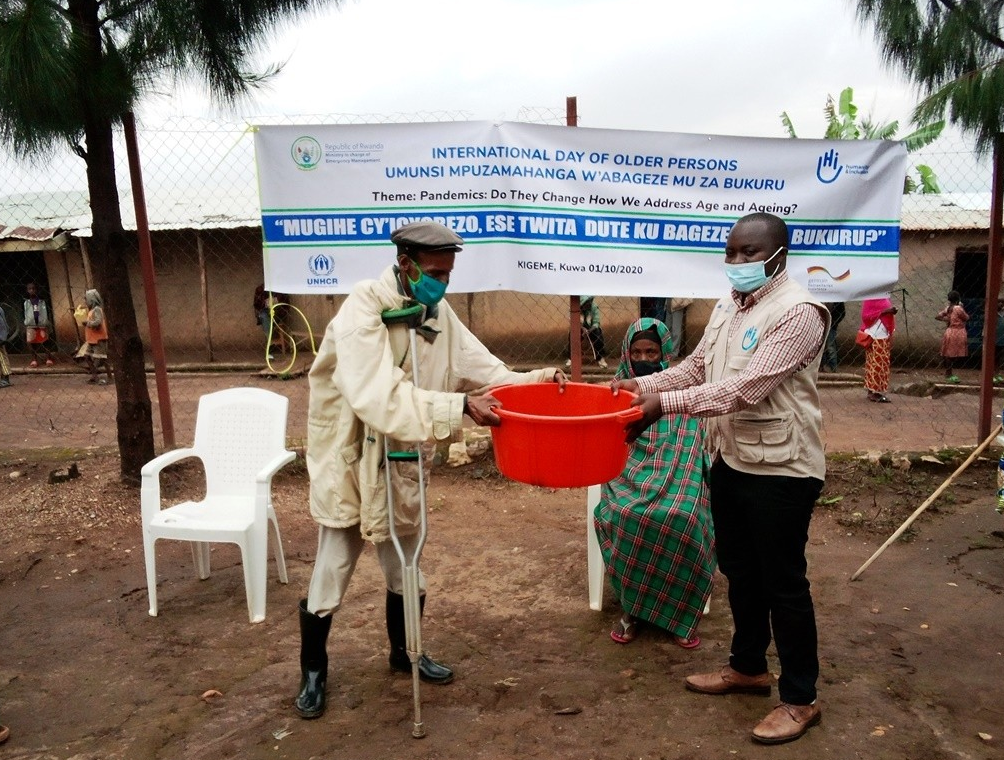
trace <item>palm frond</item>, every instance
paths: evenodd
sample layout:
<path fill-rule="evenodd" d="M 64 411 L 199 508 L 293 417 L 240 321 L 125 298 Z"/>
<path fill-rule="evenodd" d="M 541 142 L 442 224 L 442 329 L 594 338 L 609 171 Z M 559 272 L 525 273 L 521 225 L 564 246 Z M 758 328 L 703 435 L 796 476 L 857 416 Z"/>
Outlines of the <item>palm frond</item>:
<path fill-rule="evenodd" d="M 789 138 L 797 138 L 794 126 L 787 112 L 783 111 L 780 116 L 782 124 L 785 128 Z"/>

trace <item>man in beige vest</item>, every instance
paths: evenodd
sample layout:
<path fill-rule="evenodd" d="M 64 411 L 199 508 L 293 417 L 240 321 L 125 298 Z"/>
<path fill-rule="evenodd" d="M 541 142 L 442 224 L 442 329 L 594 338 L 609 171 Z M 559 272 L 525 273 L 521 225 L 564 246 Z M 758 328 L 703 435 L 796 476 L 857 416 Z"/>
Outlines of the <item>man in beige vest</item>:
<path fill-rule="evenodd" d="M 730 296 L 717 302 L 698 348 L 674 368 L 638 379 L 616 381 L 612 385 L 641 393 L 636 401 L 645 415 L 628 430 L 631 440 L 663 414 L 684 413 L 706 418 L 708 447 L 713 460 L 709 485 L 720 569 L 729 581 L 729 600 L 735 626 L 729 663 L 716 672 L 688 676 L 684 685 L 693 692 L 717 695 L 739 692 L 769 695 L 773 681 L 765 654 L 773 636 L 781 668 L 778 684 L 780 703 L 753 729 L 753 739 L 768 745 L 797 739 L 822 717 L 815 690 L 818 676 L 817 636 L 813 605 L 806 573 L 805 549 L 813 506 L 821 490 L 825 473 L 817 382 L 820 353 L 830 320 L 826 308 L 786 275 L 788 232 L 784 220 L 762 212 L 739 218 L 726 242 L 725 271 L 732 285 Z"/>

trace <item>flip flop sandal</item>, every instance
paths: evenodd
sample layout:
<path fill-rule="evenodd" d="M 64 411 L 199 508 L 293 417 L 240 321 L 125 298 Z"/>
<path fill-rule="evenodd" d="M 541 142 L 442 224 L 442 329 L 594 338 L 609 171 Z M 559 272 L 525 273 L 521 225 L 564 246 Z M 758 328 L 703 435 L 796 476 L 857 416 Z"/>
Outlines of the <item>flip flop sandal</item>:
<path fill-rule="evenodd" d="M 633 641 L 636 637 L 639 623 L 628 618 L 622 617 L 615 625 L 610 634 L 611 639 L 617 643 L 623 644 L 627 644 Z"/>
<path fill-rule="evenodd" d="M 700 637 L 695 635 L 693 638 L 687 639 L 681 636 L 674 635 L 672 638 L 674 643 L 684 649 L 695 649 L 699 647 L 701 643 Z"/>

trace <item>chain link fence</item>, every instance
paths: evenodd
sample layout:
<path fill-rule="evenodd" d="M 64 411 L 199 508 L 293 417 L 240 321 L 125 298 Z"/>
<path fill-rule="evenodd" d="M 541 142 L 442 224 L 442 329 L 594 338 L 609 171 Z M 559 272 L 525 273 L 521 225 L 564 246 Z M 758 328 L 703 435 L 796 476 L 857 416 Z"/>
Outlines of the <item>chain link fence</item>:
<path fill-rule="evenodd" d="M 305 430 L 306 380 L 312 349 L 343 297 L 272 294 L 280 305 L 273 320 L 259 317 L 269 295 L 262 293 L 262 248 L 252 129 L 247 123 L 176 117 L 161 123 L 139 123 L 139 143 L 155 263 L 158 300 L 178 442 L 190 440 L 198 397 L 207 390 L 245 384 L 263 385 L 290 395 L 290 436 L 302 439 Z M 83 161 L 66 148 L 27 162 L 0 151 L 0 171 L 8 180 L 0 200 L 0 304 L 12 333 L 6 345 L 13 369 L 12 386 L 0 390 L 0 412 L 6 420 L 2 448 L 115 443 L 113 389 L 86 385 L 87 373 L 73 358 L 84 336 L 73 312 L 94 284 L 89 257 L 90 214 Z M 910 160 L 935 167 L 943 194 L 904 197 L 900 282 L 892 297 L 899 310 L 893 345 L 892 408 L 877 424 L 895 427 L 906 419 L 925 435 L 910 438 L 913 450 L 973 443 L 976 437 L 988 247 L 990 169 L 960 142 L 944 137 Z M 516 368 L 564 364 L 568 355 L 569 298 L 501 291 L 447 296 L 459 316 L 499 357 Z M 848 303 L 837 333 L 838 367 L 821 376 L 826 423 L 831 429 L 852 417 L 850 410 L 866 403 L 862 383 L 863 352 L 853 342 L 860 322 L 860 303 Z M 587 381 L 608 378 L 616 365 L 624 330 L 643 310 L 656 315 L 668 308 L 664 300 L 599 296 L 597 300 L 605 344 L 603 353 L 583 339 L 583 371 Z M 970 352 L 957 370 L 959 384 L 945 383 L 939 348 L 945 325 L 935 319 L 950 290 L 957 290 L 970 317 L 967 327 Z M 273 120 L 277 123 L 367 123 L 468 120 L 472 116 L 461 111 L 412 114 L 292 116 Z M 31 282 L 46 305 L 50 323 L 36 366 L 25 328 L 26 284 Z M 681 357 L 694 349 L 714 302 L 699 299 L 668 317 L 682 333 Z M 119 133 L 116 148 L 120 200 L 127 229 L 136 230 L 124 140 Z M 128 268 L 143 340 L 149 346 L 144 289 L 137 252 Z M 565 124 L 563 109 L 523 108 L 516 120 L 535 123 Z M 999 345 L 1004 342 L 1004 329 L 991 323 Z M 605 353 L 609 369 L 598 366 Z"/>

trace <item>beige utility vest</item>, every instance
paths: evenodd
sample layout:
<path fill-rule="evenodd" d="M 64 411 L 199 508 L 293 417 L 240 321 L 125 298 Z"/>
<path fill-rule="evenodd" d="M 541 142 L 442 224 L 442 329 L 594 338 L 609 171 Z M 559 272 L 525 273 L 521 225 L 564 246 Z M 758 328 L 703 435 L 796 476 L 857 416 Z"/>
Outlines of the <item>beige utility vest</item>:
<path fill-rule="evenodd" d="M 758 404 L 735 413 L 706 419 L 708 448 L 712 455 L 719 454 L 731 468 L 753 474 L 825 478 L 825 457 L 821 437 L 821 414 L 817 386 L 820 351 L 806 367 L 785 379 L 782 384 Z M 801 303 L 809 303 L 819 308 L 829 328 L 829 312 L 801 286 L 788 279 L 764 300 L 738 316 L 741 322 L 730 341 L 729 326 L 739 309 L 731 298 L 721 299 L 713 311 L 705 335 L 705 382 L 717 382 L 742 373 L 757 350 L 761 338 L 769 333 L 788 310 Z"/>

